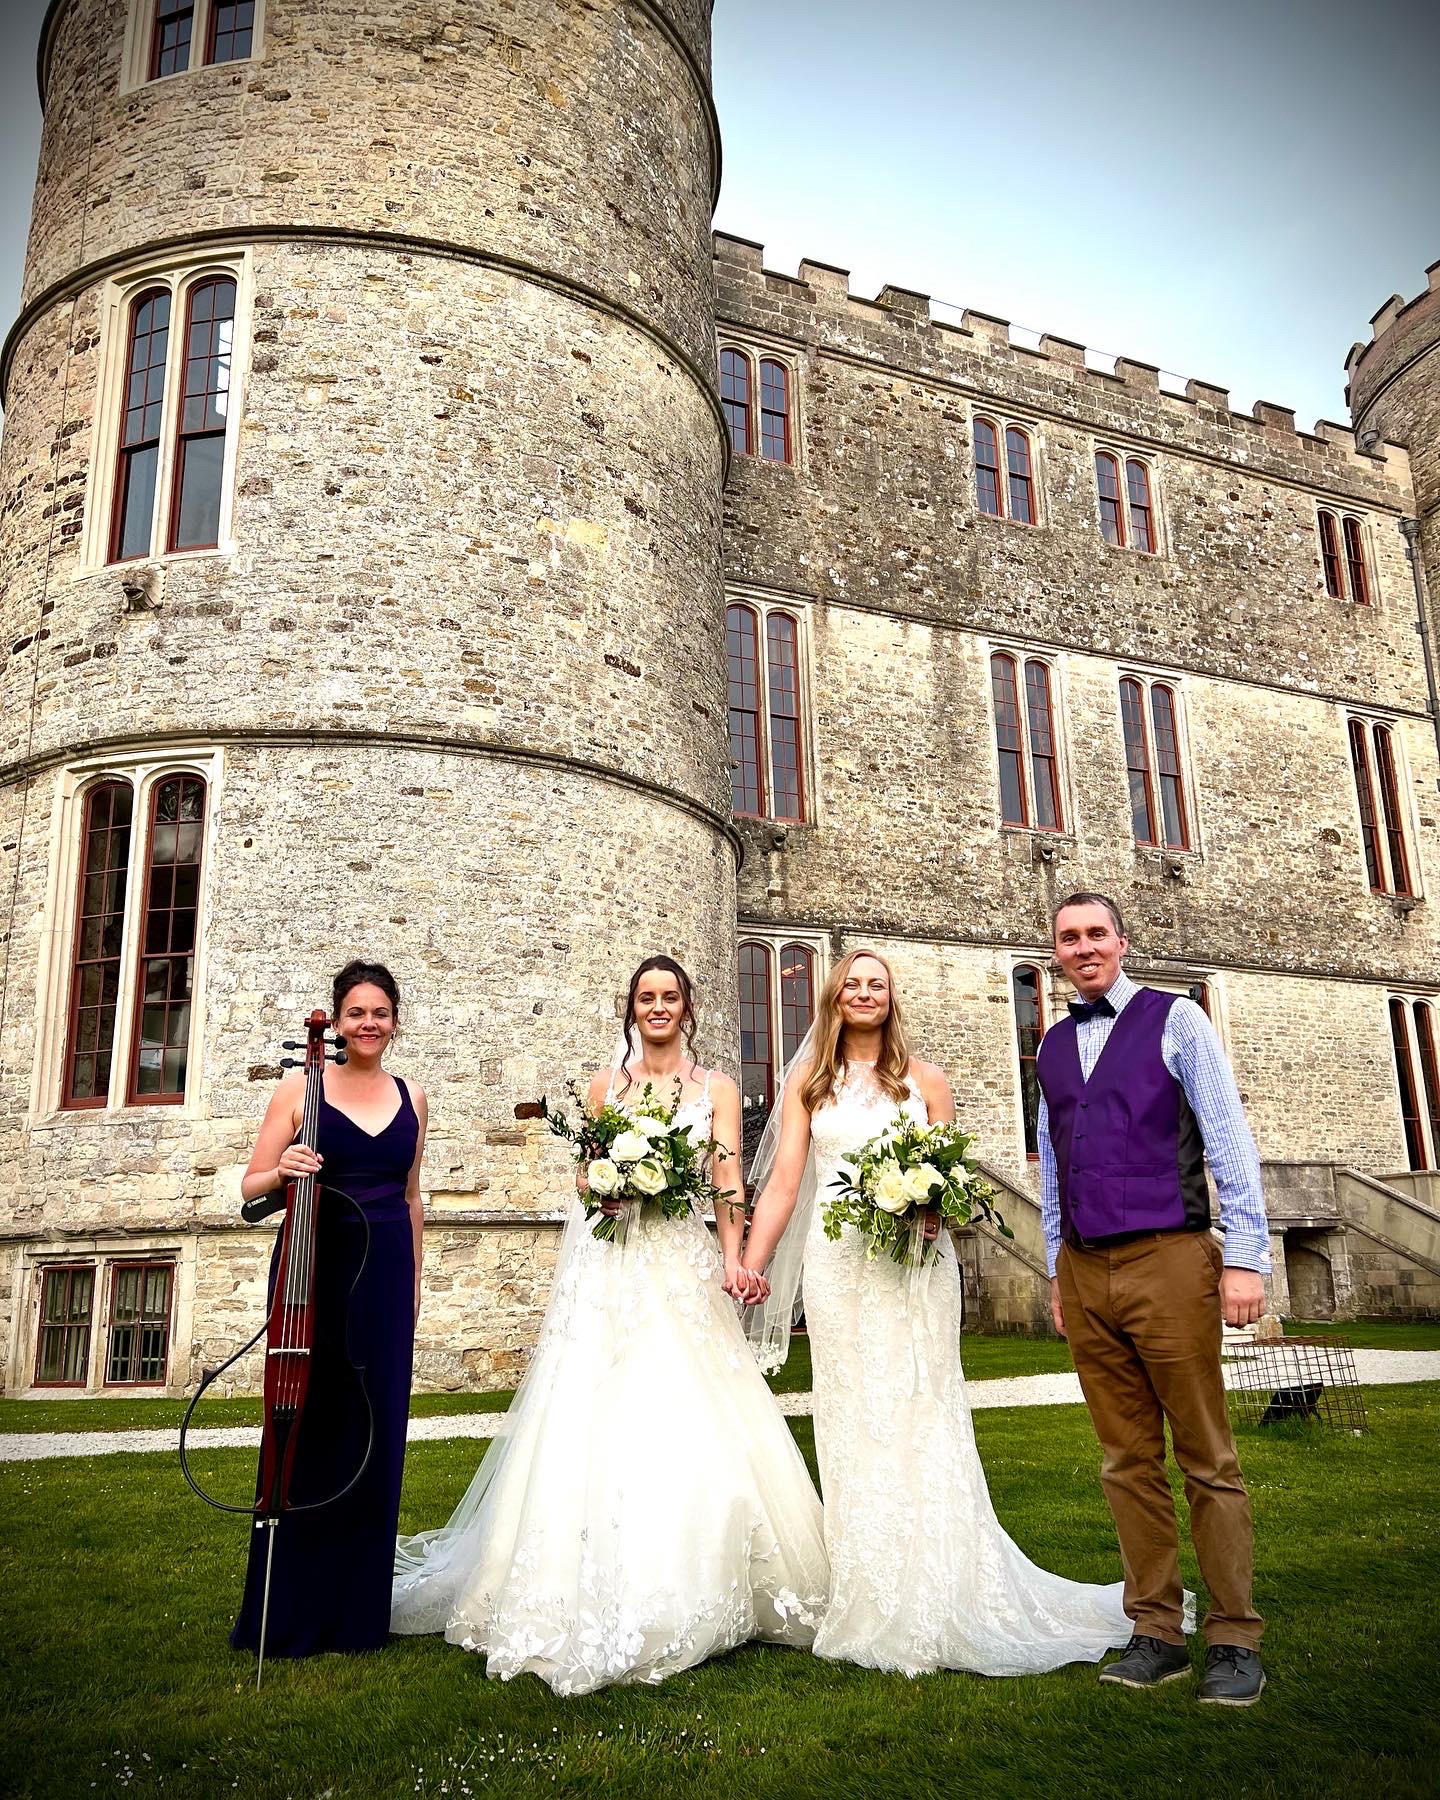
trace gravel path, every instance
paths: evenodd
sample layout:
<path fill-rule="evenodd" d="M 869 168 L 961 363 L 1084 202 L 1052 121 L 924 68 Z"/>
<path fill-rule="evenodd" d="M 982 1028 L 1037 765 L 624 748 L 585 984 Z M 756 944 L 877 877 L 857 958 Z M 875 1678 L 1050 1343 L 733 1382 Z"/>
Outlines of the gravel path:
<path fill-rule="evenodd" d="M 0 1434 L 0 1463 L 124 1453 L 175 1453 L 179 1439 L 176 1428 L 154 1430 L 23 1433 Z M 1072 1372 L 972 1381 L 969 1392 L 973 1409 L 1076 1404 L 1082 1400 L 1078 1379 Z M 1440 1351 L 1387 1351 L 1355 1350 L 1356 1372 L 1362 1387 L 1440 1380 Z M 489 1439 L 503 1429 L 504 1414 L 494 1412 L 417 1418 L 409 1421 L 408 1440 Z M 196 1429 L 187 1440 L 196 1448 L 257 1446 L 260 1440 L 259 1426 Z M 809 1392 L 777 1395 L 781 1412 L 789 1416 L 809 1416 L 813 1400 Z"/>

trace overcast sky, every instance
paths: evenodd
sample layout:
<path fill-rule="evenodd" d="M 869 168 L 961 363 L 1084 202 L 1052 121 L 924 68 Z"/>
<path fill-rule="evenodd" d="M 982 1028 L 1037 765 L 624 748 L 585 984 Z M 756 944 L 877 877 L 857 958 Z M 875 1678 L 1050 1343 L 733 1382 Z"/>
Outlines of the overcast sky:
<path fill-rule="evenodd" d="M 725 179 L 717 225 L 765 244 L 768 267 L 793 273 L 802 255 L 851 269 L 853 291 L 870 295 L 887 281 L 1230 388 L 1238 407 L 1260 398 L 1295 407 L 1301 424 L 1343 417 L 1343 357 L 1389 293 L 1415 294 L 1440 250 L 1440 3 L 1428 0 L 1023 0 L 718 0 L 715 11 L 716 95 L 724 133 Z M 43 0 L 0 0 L 0 318 L 7 327 L 16 308 L 39 126 L 32 68 Z"/>

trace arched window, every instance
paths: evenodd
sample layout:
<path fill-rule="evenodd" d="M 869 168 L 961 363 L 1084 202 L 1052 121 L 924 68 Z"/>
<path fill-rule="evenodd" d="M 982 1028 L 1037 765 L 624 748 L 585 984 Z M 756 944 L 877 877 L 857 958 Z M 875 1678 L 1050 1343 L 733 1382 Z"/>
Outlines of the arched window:
<path fill-rule="evenodd" d="M 741 939 L 738 955 L 742 1085 L 742 1143 L 747 1166 L 776 1098 L 781 1071 L 793 1059 L 813 1020 L 819 970 L 815 947 L 779 937 L 753 937 Z"/>
<path fill-rule="evenodd" d="M 1425 1125 L 1422 1115 L 1411 1053 L 1408 1006 L 1400 998 L 1392 997 L 1389 1002 L 1389 1011 L 1402 1123 L 1409 1167 L 1415 1170 L 1424 1170 L 1430 1166 L 1427 1150 Z"/>
<path fill-rule="evenodd" d="M 136 1018 L 128 1099 L 133 1102 L 180 1102 L 184 1097 L 188 1062 L 206 789 L 200 777 L 183 775 L 157 783 L 153 790 L 136 993 Z"/>
<path fill-rule="evenodd" d="M 1119 547 L 1125 544 L 1124 518 L 1121 500 L 1118 459 L 1108 453 L 1101 452 L 1096 455 L 1095 461 L 1102 533 L 1106 542 Z"/>
<path fill-rule="evenodd" d="M 997 653 L 991 659 L 992 689 L 1000 780 L 1000 804 L 1002 823 L 1025 827 L 1029 822 L 1024 775 L 1023 733 L 1018 698 L 1016 660 L 1007 654 Z"/>
<path fill-rule="evenodd" d="M 1120 547 L 1128 545 L 1143 553 L 1154 554 L 1158 547 L 1151 468 L 1147 462 L 1138 457 L 1125 458 L 1123 486 L 1119 456 L 1101 449 L 1095 456 L 1097 491 L 1102 536 L 1107 543 Z"/>
<path fill-rule="evenodd" d="M 1351 717 L 1347 728 L 1368 881 L 1373 891 L 1405 897 L 1413 893 L 1408 861 L 1405 824 L 1393 727 L 1385 723 Z"/>
<path fill-rule="evenodd" d="M 775 1081 L 769 948 L 760 942 L 742 942 L 739 947 L 739 1002 L 743 1101 L 746 1108 L 768 1111 L 773 1102 Z"/>
<path fill-rule="evenodd" d="M 976 472 L 977 502 L 980 511 L 988 516 L 1003 517 L 999 472 L 998 438 L 994 425 L 988 419 L 978 418 L 974 422 L 974 449 Z"/>
<path fill-rule="evenodd" d="M 722 405 L 733 453 L 750 454 L 752 447 L 752 383 L 750 358 L 741 351 L 727 347 L 720 352 L 720 385 Z"/>
<path fill-rule="evenodd" d="M 1322 563 L 1327 594 L 1333 598 L 1342 598 L 1344 591 L 1337 522 L 1334 513 L 1322 510 L 1318 515 L 1318 526 Z"/>
<path fill-rule="evenodd" d="M 119 400 L 116 458 L 105 559 L 117 563 L 159 553 L 213 549 L 220 544 L 228 440 L 234 421 L 232 384 L 238 283 L 232 275 L 218 274 L 147 289 L 129 303 L 125 321 L 124 369 L 113 371 Z"/>
<path fill-rule="evenodd" d="M 727 607 L 727 649 L 730 745 L 732 764 L 732 808 L 737 815 L 799 821 L 805 816 L 803 670 L 800 620 L 786 609 L 765 608 L 763 636 L 756 608 L 737 603 Z"/>
<path fill-rule="evenodd" d="M 789 613 L 772 610 L 767 614 L 766 629 L 771 777 L 771 816 L 783 820 L 799 820 L 803 815 L 803 787 L 801 738 L 799 625 Z"/>
<path fill-rule="evenodd" d="M 71 957 L 69 1023 L 62 1091 L 63 1103 L 72 1108 L 105 1106 L 109 1094 L 119 998 L 134 793 L 129 781 L 109 781 L 93 786 L 85 798 L 75 926 Z"/>
<path fill-rule="evenodd" d="M 188 293 L 181 412 L 176 434 L 171 524 L 167 549 L 174 550 L 209 548 L 218 545 L 237 284 L 226 276 L 196 283 Z"/>
<path fill-rule="evenodd" d="M 991 658 L 992 691 L 999 772 L 1001 823 L 1050 831 L 1063 829 L 1058 753 L 1049 665 L 1039 659 L 1026 659 L 1023 670 L 1024 708 L 1020 703 L 1019 683 L 1022 677 L 1015 656 L 997 651 Z"/>
<path fill-rule="evenodd" d="M 110 561 L 122 561 L 149 554 L 153 533 L 168 356 L 171 297 L 167 288 L 143 292 L 130 304 L 124 395 L 117 456 Z"/>
<path fill-rule="evenodd" d="M 1041 969 L 1032 964 L 1022 963 L 1014 966 L 1011 985 L 1019 1067 L 1024 1138 L 1027 1158 L 1038 1157 L 1038 1115 L 1040 1094 L 1036 1066 L 1039 1044 L 1045 1028 Z"/>
<path fill-rule="evenodd" d="M 184 1099 L 189 1059 L 207 784 L 199 774 L 186 772 L 154 780 L 146 797 L 144 834 L 137 858 L 136 781 L 129 777 L 103 780 L 87 790 L 81 802 L 74 931 L 70 951 L 67 1027 L 58 1098 L 65 1108 L 180 1102 Z"/>
<path fill-rule="evenodd" d="M 1355 603 L 1369 605 L 1370 593 L 1364 550 L 1364 542 L 1362 528 L 1359 519 L 1347 516 L 1344 521 L 1344 536 L 1346 567 L 1349 579 L 1351 598 Z"/>
<path fill-rule="evenodd" d="M 758 619 L 749 606 L 733 605 L 727 608 L 727 646 L 729 737 L 732 766 L 732 806 L 737 815 L 762 816 L 764 808 L 760 735 L 760 668 Z"/>
<path fill-rule="evenodd" d="M 990 418 L 978 416 L 973 421 L 973 436 L 977 505 L 981 514 L 1033 525 L 1037 518 L 1033 456 L 1029 433 L 1017 425 L 1002 426 Z M 1000 451 L 1002 439 L 1004 446 L 1004 477 L 1002 482 Z"/>
<path fill-rule="evenodd" d="M 813 1020 L 815 996 L 815 952 L 807 946 L 790 943 L 781 945 L 779 952 L 781 1008 L 781 1064 L 788 1064 L 797 1052 Z"/>
<path fill-rule="evenodd" d="M 1030 441 L 1027 433 L 1016 427 L 1009 427 L 1005 434 L 1007 461 L 1009 515 L 1013 521 L 1029 524 L 1035 523 L 1035 516 Z"/>
<path fill-rule="evenodd" d="M 1149 472 L 1144 462 L 1133 458 L 1127 460 L 1126 470 L 1131 540 L 1135 547 L 1144 553 L 1154 553 L 1156 548 Z"/>
<path fill-rule="evenodd" d="M 1137 843 L 1186 850 L 1189 845 L 1176 697 L 1172 687 L 1127 676 L 1120 680 L 1120 703 L 1133 831 Z"/>
<path fill-rule="evenodd" d="M 1363 519 L 1353 515 L 1338 516 L 1335 512 L 1322 508 L 1317 511 L 1317 531 L 1326 594 L 1335 599 L 1347 598 L 1357 605 L 1370 605 L 1372 600 L 1372 587 L 1365 545 L 1365 529 Z"/>
<path fill-rule="evenodd" d="M 792 460 L 789 379 L 788 371 L 783 364 L 772 359 L 763 359 L 759 365 L 761 408 L 761 454 L 767 460 L 788 463 Z"/>

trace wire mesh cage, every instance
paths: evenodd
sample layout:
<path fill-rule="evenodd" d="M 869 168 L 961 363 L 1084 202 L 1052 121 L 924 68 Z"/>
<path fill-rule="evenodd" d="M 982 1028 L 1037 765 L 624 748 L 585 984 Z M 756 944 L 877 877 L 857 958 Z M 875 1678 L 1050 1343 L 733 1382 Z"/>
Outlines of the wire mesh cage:
<path fill-rule="evenodd" d="M 1322 1338 L 1288 1337 L 1236 1341 L 1226 1348 L 1225 1377 L 1232 1410 L 1237 1421 L 1262 1426 L 1296 1420 L 1359 1436 L 1368 1428 L 1352 1347 Z"/>

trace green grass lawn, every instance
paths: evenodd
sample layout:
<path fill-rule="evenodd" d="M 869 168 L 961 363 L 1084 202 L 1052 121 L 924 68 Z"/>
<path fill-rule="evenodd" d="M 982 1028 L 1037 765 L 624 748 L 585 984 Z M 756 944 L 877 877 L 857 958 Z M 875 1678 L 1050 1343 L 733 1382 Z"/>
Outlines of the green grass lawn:
<path fill-rule="evenodd" d="M 1329 1338 L 1356 1348 L 1408 1351 L 1440 1351 L 1440 1322 L 1380 1320 L 1358 1320 L 1354 1321 L 1287 1321 L 1284 1328 L 1286 1336 L 1308 1336 Z"/>
<path fill-rule="evenodd" d="M 170 1457 L 133 1455 L 0 1466 L 0 1666 L 0 1791 L 14 1800 L 124 1793 L 247 1800 L 410 1800 L 410 1796 L 679 1795 L 871 1800 L 873 1796 L 1146 1800 L 1162 1794 L 1268 1800 L 1361 1794 L 1407 1800 L 1433 1795 L 1440 1758 L 1440 1684 L 1430 1620 L 1440 1561 L 1433 1474 L 1440 1449 L 1440 1390 L 1418 1386 L 1369 1392 L 1370 1434 L 1356 1440 L 1301 1426 L 1244 1433 L 1241 1448 L 1258 1515 L 1258 1602 L 1272 1620 L 1266 1655 L 1272 1683 L 1260 1706 L 1242 1713 L 1196 1706 L 1187 1683 L 1149 1694 L 1099 1688 L 1088 1665 L 1017 1681 L 944 1674 L 914 1682 L 821 1662 L 803 1653 L 746 1648 L 662 1685 L 559 1702 L 536 1679 L 490 1683 L 476 1659 L 435 1639 L 397 1639 L 380 1655 L 274 1664 L 257 1698 L 251 1659 L 229 1653 L 224 1640 L 243 1578 L 244 1522 L 215 1515 L 188 1494 Z M 1080 1407 L 981 1411 L 974 1422 L 1001 1519 L 1036 1561 L 1091 1580 L 1115 1578 L 1119 1563 L 1097 1480 L 1098 1449 Z M 411 1446 L 401 1528 L 441 1521 L 470 1480 L 478 1446 L 457 1440 Z M 225 1450 L 201 1456 L 210 1477 L 244 1482 L 251 1453 Z M 814 1464 L 809 1421 L 795 1420 L 796 1437 Z M 916 1523 L 963 1533 L 962 1519 Z"/>

